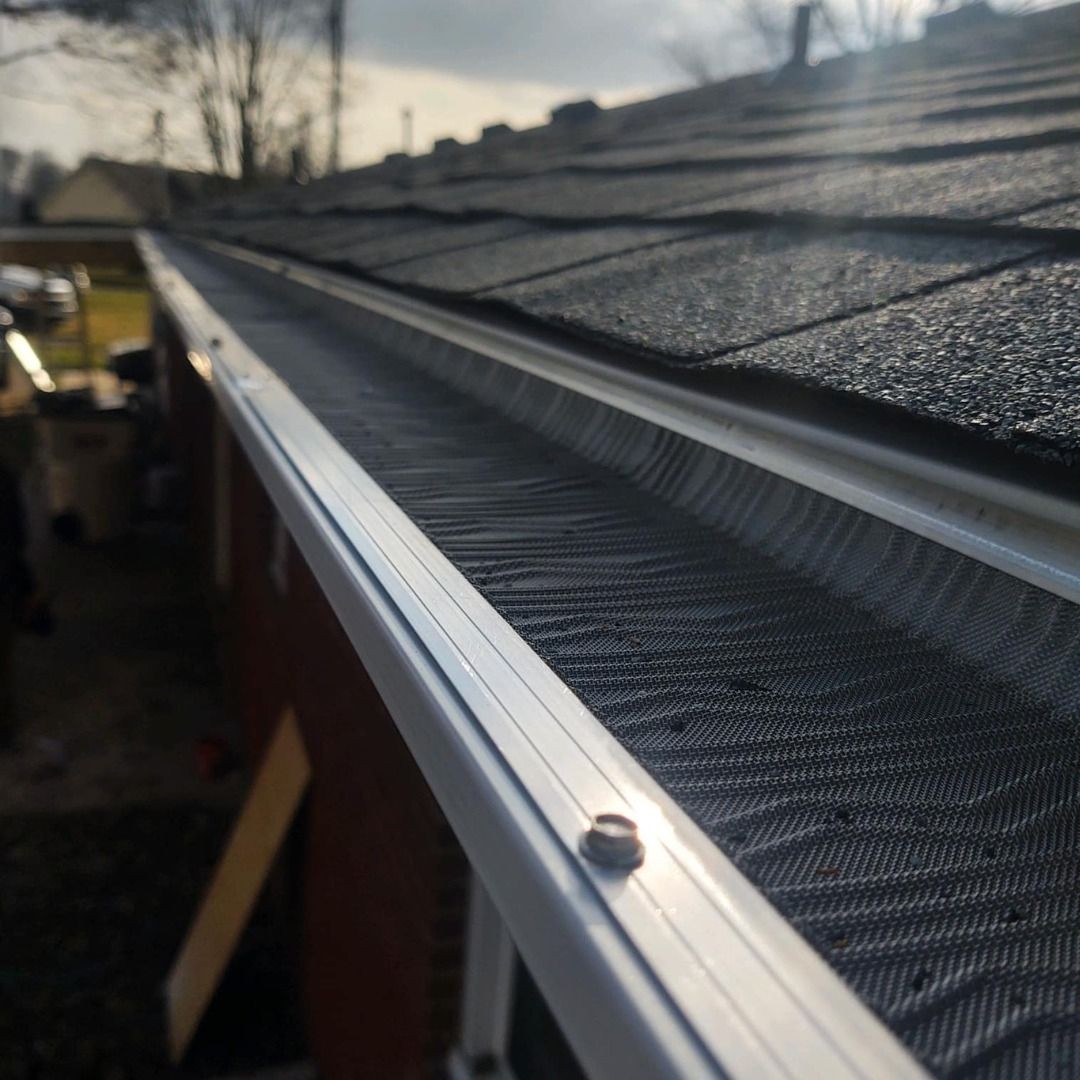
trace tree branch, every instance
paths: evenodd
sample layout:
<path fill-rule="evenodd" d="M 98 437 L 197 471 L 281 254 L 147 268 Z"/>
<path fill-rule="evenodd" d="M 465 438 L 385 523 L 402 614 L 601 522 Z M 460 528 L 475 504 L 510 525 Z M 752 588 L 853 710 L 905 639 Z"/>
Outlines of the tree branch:
<path fill-rule="evenodd" d="M 61 47 L 57 44 L 52 44 L 29 47 L 0 55 L 0 67 L 7 66 L 26 59 L 55 52 Z"/>
<path fill-rule="evenodd" d="M 13 18 L 28 17 L 59 13 L 64 5 L 57 0 L 37 0 L 31 3 L 23 3 L 18 0 L 0 0 L 0 15 Z"/>
<path fill-rule="evenodd" d="M 87 21 L 118 23 L 131 18 L 139 8 L 147 4 L 149 0 L 0 0 L 0 16 L 16 19 L 31 19 L 45 16 L 64 15 Z"/>

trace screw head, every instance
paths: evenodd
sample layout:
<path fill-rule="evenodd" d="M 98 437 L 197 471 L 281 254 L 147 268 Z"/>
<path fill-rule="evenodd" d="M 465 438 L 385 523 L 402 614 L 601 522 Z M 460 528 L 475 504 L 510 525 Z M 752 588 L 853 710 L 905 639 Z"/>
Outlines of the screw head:
<path fill-rule="evenodd" d="M 609 868 L 631 870 L 641 865 L 644 859 L 645 847 L 639 838 L 637 823 L 620 813 L 602 813 L 593 817 L 589 827 L 582 835 L 579 846 L 582 855 L 597 864 Z"/>

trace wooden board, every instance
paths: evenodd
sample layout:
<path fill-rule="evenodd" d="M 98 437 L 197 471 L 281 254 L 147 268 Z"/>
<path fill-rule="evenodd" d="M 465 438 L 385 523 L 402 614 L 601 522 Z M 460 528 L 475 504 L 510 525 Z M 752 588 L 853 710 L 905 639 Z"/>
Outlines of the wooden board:
<path fill-rule="evenodd" d="M 279 722 L 229 840 L 166 982 L 167 1029 L 170 1059 L 176 1064 L 182 1060 L 241 936 L 308 785 L 312 771 L 294 712 L 287 708 Z"/>

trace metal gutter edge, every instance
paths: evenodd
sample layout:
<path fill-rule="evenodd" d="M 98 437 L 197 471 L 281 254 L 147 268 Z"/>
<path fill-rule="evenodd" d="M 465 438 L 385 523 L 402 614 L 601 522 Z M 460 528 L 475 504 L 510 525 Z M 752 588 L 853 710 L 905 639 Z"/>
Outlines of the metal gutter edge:
<path fill-rule="evenodd" d="M 207 249 L 266 270 L 562 386 L 810 488 L 1071 601 L 1080 604 L 1080 503 L 934 458 L 775 413 L 705 395 L 659 377 L 621 368 L 573 349 L 465 317 L 395 291 L 279 256 L 267 256 L 233 245 L 199 239 Z"/>
<path fill-rule="evenodd" d="M 195 369 L 204 377 L 355 646 L 432 789 L 586 1070 L 594 1077 L 918 1077 L 926 1075 L 909 1053 L 703 834 L 222 319 L 170 261 L 171 242 L 141 234 L 137 244 L 162 303 L 178 323 Z M 643 865 L 628 876 L 604 870 L 579 855 L 578 839 L 593 813 L 627 813 L 639 823 L 648 854 Z"/>

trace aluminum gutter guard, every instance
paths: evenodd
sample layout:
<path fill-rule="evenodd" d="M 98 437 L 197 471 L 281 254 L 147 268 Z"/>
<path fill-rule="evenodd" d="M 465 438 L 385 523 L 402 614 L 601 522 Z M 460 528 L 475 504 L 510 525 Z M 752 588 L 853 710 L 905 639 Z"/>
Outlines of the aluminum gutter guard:
<path fill-rule="evenodd" d="M 177 323 L 196 371 L 206 380 L 343 625 L 585 1069 L 596 1077 L 924 1077 L 919 1064 L 688 818 L 252 351 L 173 265 L 174 242 L 142 233 L 137 243 L 160 300 Z M 578 842 L 592 815 L 603 812 L 627 814 L 639 824 L 648 855 L 633 873 L 608 871 L 580 855 Z"/>
<path fill-rule="evenodd" d="M 810 488 L 1071 601 L 1080 604 L 1080 503 L 981 472 L 830 428 L 704 394 L 665 379 L 607 363 L 583 352 L 500 326 L 486 324 L 392 290 L 278 256 L 266 256 L 234 245 L 199 239 L 206 249 L 255 266 L 549 381 Z"/>

